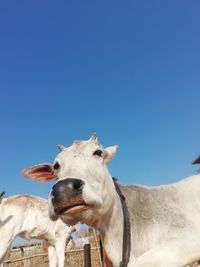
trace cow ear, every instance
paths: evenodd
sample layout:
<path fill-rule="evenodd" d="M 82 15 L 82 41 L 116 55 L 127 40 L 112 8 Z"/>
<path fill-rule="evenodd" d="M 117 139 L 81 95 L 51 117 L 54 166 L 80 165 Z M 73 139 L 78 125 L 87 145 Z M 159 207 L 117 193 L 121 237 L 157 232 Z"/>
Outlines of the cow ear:
<path fill-rule="evenodd" d="M 105 148 L 106 153 L 105 155 L 105 159 L 104 159 L 107 165 L 108 164 L 112 161 L 112 160 L 117 151 L 118 147 L 119 146 L 116 145 L 112 146 Z"/>
<path fill-rule="evenodd" d="M 46 182 L 57 179 L 56 178 L 56 177 L 53 173 L 52 169 L 53 169 L 51 164 L 46 163 L 42 164 L 41 164 L 33 166 L 29 168 L 27 168 L 22 171 L 22 175 L 27 178 L 38 181 L 42 182 Z"/>

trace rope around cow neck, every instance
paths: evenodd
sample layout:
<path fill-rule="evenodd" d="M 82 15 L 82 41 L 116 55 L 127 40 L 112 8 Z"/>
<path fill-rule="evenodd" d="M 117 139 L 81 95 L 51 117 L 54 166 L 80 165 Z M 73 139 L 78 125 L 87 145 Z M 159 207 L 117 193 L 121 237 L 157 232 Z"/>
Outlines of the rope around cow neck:
<path fill-rule="evenodd" d="M 119 195 L 122 207 L 124 223 L 123 232 L 123 236 L 122 255 L 122 260 L 120 263 L 120 267 L 127 267 L 129 260 L 130 256 L 131 244 L 131 230 L 129 214 L 128 209 L 126 202 L 125 196 L 122 193 L 119 184 L 118 185 L 117 180 L 114 176 L 113 178 L 113 180 L 115 187 L 116 191 L 118 194 Z"/>

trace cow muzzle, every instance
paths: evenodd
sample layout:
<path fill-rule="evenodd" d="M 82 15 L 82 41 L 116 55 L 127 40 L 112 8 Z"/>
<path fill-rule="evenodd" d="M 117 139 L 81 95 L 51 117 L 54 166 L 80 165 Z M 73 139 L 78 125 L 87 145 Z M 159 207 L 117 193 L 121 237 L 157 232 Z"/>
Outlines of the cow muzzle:
<path fill-rule="evenodd" d="M 63 215 L 67 215 L 72 216 L 88 208 L 82 197 L 82 191 L 84 186 L 84 182 L 82 180 L 75 178 L 66 178 L 66 179 L 59 181 L 52 187 L 51 198 L 55 214 L 59 216 Z"/>

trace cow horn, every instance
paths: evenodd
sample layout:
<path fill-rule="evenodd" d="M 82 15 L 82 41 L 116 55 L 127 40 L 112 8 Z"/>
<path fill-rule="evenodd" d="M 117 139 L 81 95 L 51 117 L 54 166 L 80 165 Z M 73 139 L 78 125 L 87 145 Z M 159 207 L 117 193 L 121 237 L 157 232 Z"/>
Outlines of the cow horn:
<path fill-rule="evenodd" d="M 66 147 L 64 145 L 60 144 L 57 145 L 57 146 L 60 151 L 63 151 Z"/>
<path fill-rule="evenodd" d="M 93 142 L 97 142 L 97 138 L 96 133 L 93 133 L 91 137 L 90 137 L 88 141 Z"/>

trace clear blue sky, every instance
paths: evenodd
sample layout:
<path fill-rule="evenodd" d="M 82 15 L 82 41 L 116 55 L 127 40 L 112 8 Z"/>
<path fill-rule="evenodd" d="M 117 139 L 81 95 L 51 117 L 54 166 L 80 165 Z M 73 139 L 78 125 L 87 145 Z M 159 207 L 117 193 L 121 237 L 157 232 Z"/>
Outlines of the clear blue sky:
<path fill-rule="evenodd" d="M 123 183 L 138 183 L 153 185 L 174 182 L 184 177 L 195 173 L 197 166 L 192 166 L 191 162 L 200 151 L 200 0 L 136 1 L 65 1 L 36 0 L 32 1 L 7 1 L 0 2 L 0 115 L 1 131 L 0 135 L 1 189 L 6 191 L 7 196 L 20 193 L 26 193 L 47 197 L 51 184 L 42 184 L 27 180 L 20 175 L 21 169 L 39 163 L 52 161 L 58 151 L 56 146 L 59 142 L 69 146 L 74 139 L 87 139 L 95 131 L 101 143 L 106 146 L 118 144 L 120 149 L 110 167 L 111 172 Z"/>

